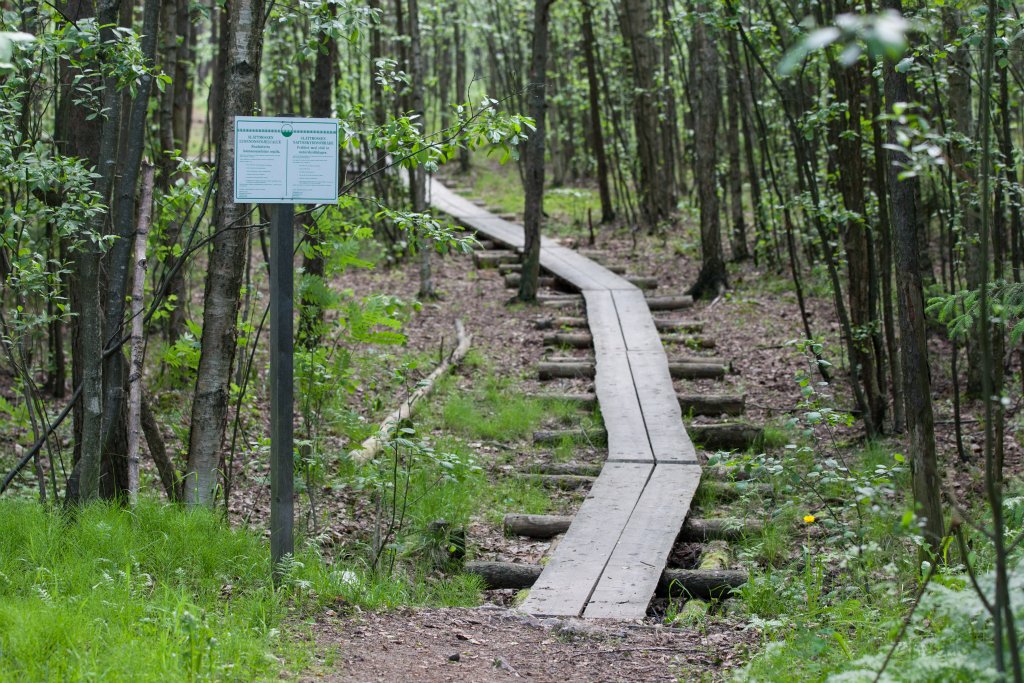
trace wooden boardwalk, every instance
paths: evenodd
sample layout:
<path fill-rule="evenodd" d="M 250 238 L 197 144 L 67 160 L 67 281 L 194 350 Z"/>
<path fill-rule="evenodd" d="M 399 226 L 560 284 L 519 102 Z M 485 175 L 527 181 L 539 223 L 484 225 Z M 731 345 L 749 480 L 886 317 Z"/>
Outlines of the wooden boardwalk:
<path fill-rule="evenodd" d="M 677 535 L 682 527 L 701 476 L 694 447 L 686 432 L 669 370 L 668 361 L 643 292 L 626 279 L 570 249 L 543 238 L 541 249 L 541 267 L 581 291 L 586 305 L 588 325 L 593 339 L 596 367 L 595 388 L 608 436 L 608 459 L 569 528 L 521 607 L 533 615 L 621 619 L 643 619 Z M 435 182 L 428 188 L 432 205 L 464 226 L 514 249 L 524 246 L 523 227 L 492 214 Z"/>

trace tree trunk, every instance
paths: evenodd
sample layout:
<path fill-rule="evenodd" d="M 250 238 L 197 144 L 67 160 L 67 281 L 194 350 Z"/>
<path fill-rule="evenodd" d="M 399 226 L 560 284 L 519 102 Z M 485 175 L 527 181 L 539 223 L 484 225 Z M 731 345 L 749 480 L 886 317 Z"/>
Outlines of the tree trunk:
<path fill-rule="evenodd" d="M 709 35 L 709 27 L 701 16 L 709 10 L 706 5 L 699 5 L 693 40 L 697 65 L 696 99 L 696 161 L 695 165 L 700 207 L 702 266 L 696 282 L 688 291 L 693 297 L 718 296 L 728 285 L 724 258 L 720 223 L 718 191 L 716 176 L 717 154 L 716 150 L 720 104 L 718 65 L 719 59 L 717 49 Z"/>
<path fill-rule="evenodd" d="M 541 232 L 545 170 L 544 166 L 545 158 L 546 73 L 548 49 L 549 10 L 554 0 L 534 0 L 534 28 L 531 63 L 529 78 L 530 84 L 530 115 L 536 121 L 536 130 L 530 134 L 526 144 L 525 171 L 524 229 L 525 241 L 522 274 L 519 285 L 518 300 L 535 303 L 537 294 L 540 260 Z"/>
<path fill-rule="evenodd" d="M 636 155 L 639 172 L 640 209 L 643 222 L 649 231 L 655 231 L 663 224 L 671 220 L 676 205 L 676 188 L 673 173 L 666 171 L 673 168 L 672 160 L 668 157 L 670 146 L 667 141 L 661 139 L 662 126 L 659 120 L 664 97 L 658 88 L 657 76 L 661 69 L 660 46 L 655 39 L 654 13 L 650 0 L 623 0 L 620 15 L 620 24 L 624 40 L 630 49 L 634 86 L 632 104 L 636 142 Z"/>
<path fill-rule="evenodd" d="M 741 136 L 739 122 L 740 114 L 743 108 L 742 101 L 743 97 L 740 80 L 734 72 L 726 79 L 728 100 L 727 115 L 727 132 L 726 143 L 729 160 L 728 186 L 729 190 L 731 230 L 731 251 L 733 261 L 743 261 L 750 257 L 747 241 L 746 226 L 742 198 L 743 194 L 740 143 Z M 738 52 L 736 34 L 732 31 L 726 31 L 726 39 L 730 61 L 734 64 L 738 61 L 735 56 Z"/>
<path fill-rule="evenodd" d="M 315 118 L 328 118 L 332 116 L 335 67 L 338 57 L 336 40 L 329 35 L 324 37 L 326 52 L 317 52 L 311 96 L 311 108 L 310 115 Z M 300 344 L 309 350 L 319 345 L 323 333 L 324 319 L 324 312 L 317 297 L 309 296 L 304 290 L 300 303 L 300 317 L 297 336 Z M 323 240 L 318 230 L 313 214 L 309 211 L 303 220 L 310 248 L 304 252 L 303 263 L 304 272 L 307 277 L 322 279 L 325 273 L 325 261 L 323 251 Z"/>
<path fill-rule="evenodd" d="M 582 42 L 587 71 L 589 114 L 592 144 L 595 157 L 597 178 L 603 223 L 614 221 L 614 210 L 612 205 L 609 184 L 607 162 L 600 110 L 599 89 L 594 51 L 596 41 L 593 28 L 593 8 L 590 0 L 585 0 L 582 4 L 582 28 L 583 38 Z"/>
<path fill-rule="evenodd" d="M 191 424 L 184 497 L 187 504 L 212 506 L 216 499 L 217 477 L 230 393 L 230 376 L 235 353 L 236 321 L 244 262 L 249 206 L 233 203 L 234 177 L 234 116 L 249 114 L 253 108 L 259 74 L 264 12 L 264 0 L 236 0 L 229 8 L 226 27 L 228 52 L 224 64 L 221 133 L 218 154 L 218 190 L 214 225 L 216 230 L 208 270 L 205 292 L 201 353 L 191 414 Z"/>
<path fill-rule="evenodd" d="M 918 515 L 924 518 L 924 534 L 930 549 L 938 556 L 944 528 L 940 498 L 940 479 L 937 465 L 924 308 L 917 236 L 916 193 L 916 178 L 900 178 L 900 168 L 907 158 L 897 151 L 890 148 L 888 174 L 901 340 L 902 366 L 907 424 L 909 434 L 914 497 Z M 910 101 L 906 76 L 887 63 L 885 67 L 885 93 L 888 112 L 896 105 Z M 886 8 L 902 11 L 902 0 L 885 0 Z M 896 124 L 889 122 L 889 143 L 896 144 Z"/>

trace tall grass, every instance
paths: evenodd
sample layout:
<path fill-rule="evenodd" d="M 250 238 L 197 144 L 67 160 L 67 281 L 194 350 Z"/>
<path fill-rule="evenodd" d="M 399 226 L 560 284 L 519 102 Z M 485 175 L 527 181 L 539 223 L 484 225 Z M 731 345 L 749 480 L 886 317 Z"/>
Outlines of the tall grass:
<path fill-rule="evenodd" d="M 0 501 L 0 681 L 157 681 L 244 680 L 277 678 L 283 669 L 300 670 L 311 653 L 292 638 L 281 637 L 286 617 L 314 612 L 327 603 L 379 608 L 408 604 L 471 604 L 478 600 L 480 585 L 472 576 L 427 582 L 408 575 L 377 576 L 356 566 L 329 568 L 311 548 L 303 549 L 287 569 L 285 585 L 276 590 L 269 581 L 269 553 L 264 539 L 250 531 L 229 529 L 215 514 L 144 501 L 133 511 L 98 503 L 84 508 L 72 519 L 29 502 Z"/>

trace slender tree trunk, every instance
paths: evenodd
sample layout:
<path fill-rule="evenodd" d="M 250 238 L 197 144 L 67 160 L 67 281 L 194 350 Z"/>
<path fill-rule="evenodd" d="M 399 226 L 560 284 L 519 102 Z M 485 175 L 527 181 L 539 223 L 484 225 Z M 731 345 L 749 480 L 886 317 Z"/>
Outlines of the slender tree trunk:
<path fill-rule="evenodd" d="M 144 150 L 147 113 L 152 76 L 145 72 L 140 78 L 121 136 L 123 155 L 118 165 L 118 175 L 115 181 L 112 221 L 112 232 L 117 238 L 103 257 L 103 268 L 106 278 L 105 314 L 103 332 L 104 349 L 118 342 L 124 335 L 124 320 L 133 246 L 133 237 L 136 227 L 136 196 L 141 162 Z M 128 487 L 127 434 L 125 403 L 126 383 L 124 354 L 119 350 L 105 356 L 103 367 L 103 437 L 104 471 L 110 475 L 102 488 L 110 497 L 122 495 Z M 150 65 L 155 61 L 157 28 L 159 24 L 160 0 L 145 0 L 141 45 L 142 56 Z"/>
<path fill-rule="evenodd" d="M 333 107 L 333 90 L 335 74 L 335 66 L 338 57 L 336 40 L 330 36 L 326 36 L 326 53 L 318 52 L 316 60 L 311 96 L 311 116 L 315 118 L 331 118 Z M 319 345 L 323 332 L 324 312 L 318 298 L 303 292 L 300 304 L 300 317 L 297 336 L 300 344 L 309 350 Z M 303 221 L 311 247 L 304 252 L 303 263 L 304 274 L 308 277 L 322 279 L 325 273 L 325 261 L 323 251 L 324 242 L 318 231 L 312 212 L 305 214 Z"/>
<path fill-rule="evenodd" d="M 546 73 L 548 49 L 549 12 L 554 0 L 534 0 L 534 27 L 531 62 L 529 77 L 529 113 L 536 123 L 536 130 L 531 133 L 526 143 L 525 174 L 524 226 L 525 244 L 522 271 L 518 293 L 519 301 L 535 302 L 538 286 L 543 206 L 545 149 Z"/>
<path fill-rule="evenodd" d="M 709 33 L 709 27 L 702 15 L 708 11 L 707 5 L 698 5 L 698 18 L 694 27 L 693 42 L 697 68 L 695 126 L 696 173 L 700 207 L 702 266 L 696 282 L 689 291 L 694 297 L 717 296 L 728 286 L 723 250 L 719 209 L 717 174 L 717 138 L 720 107 L 719 66 L 718 51 Z"/>
<path fill-rule="evenodd" d="M 589 112 L 591 135 L 596 163 L 597 178 L 603 223 L 611 222 L 615 217 L 609 188 L 608 169 L 600 109 L 598 78 L 594 53 L 596 42 L 593 26 L 593 8 L 590 0 L 585 0 L 582 4 L 582 26 L 584 58 L 586 63 L 587 72 Z"/>
<path fill-rule="evenodd" d="M 729 161 L 728 183 L 730 204 L 731 236 L 731 244 L 732 260 L 741 261 L 748 259 L 750 255 L 747 243 L 746 225 L 742 200 L 743 192 L 740 147 L 740 130 L 739 121 L 742 104 L 741 80 L 736 73 L 731 73 L 726 80 L 728 98 L 726 143 Z M 730 62 L 736 64 L 737 38 L 734 31 L 727 31 L 725 35 Z"/>
<path fill-rule="evenodd" d="M 643 220 L 649 231 L 655 231 L 672 218 L 676 202 L 676 188 L 673 174 L 665 171 L 674 167 L 666 155 L 669 151 L 668 142 L 661 139 L 662 128 L 659 119 L 663 103 L 656 79 L 661 67 L 658 43 L 655 39 L 654 13 L 650 0 L 622 0 L 620 24 L 624 39 L 630 50 L 632 60 L 634 93 L 632 105 L 636 140 L 636 151 L 639 174 L 640 207 Z"/>
<path fill-rule="evenodd" d="M 890 148 L 888 172 L 901 338 L 902 365 L 907 424 L 909 433 L 913 490 L 917 512 L 924 520 L 923 531 L 930 550 L 938 557 L 944 528 L 940 498 L 940 478 L 937 463 L 922 285 L 918 247 L 915 178 L 900 178 L 900 168 L 907 158 L 899 152 Z M 886 63 L 884 75 L 887 110 L 891 113 L 895 105 L 909 101 L 909 91 L 905 74 L 897 72 L 891 63 Z M 884 7 L 902 12 L 902 0 L 885 0 Z M 889 143 L 896 143 L 896 123 L 889 122 Z"/>
<path fill-rule="evenodd" d="M 453 9 L 455 13 L 454 30 L 455 56 L 455 79 L 456 99 L 460 104 L 468 101 L 467 84 L 467 55 L 463 31 L 462 2 L 455 1 Z M 468 173 L 470 169 L 470 156 L 468 146 L 462 145 L 459 150 L 459 169 L 461 173 Z"/>
<path fill-rule="evenodd" d="M 413 114 L 417 116 L 417 124 L 423 131 L 425 126 L 424 97 L 424 74 L 418 0 L 408 0 L 409 59 L 409 65 L 411 81 L 410 108 Z M 433 279 L 432 266 L 433 240 L 421 238 L 419 246 L 420 267 L 419 271 L 420 283 L 418 295 L 420 299 L 432 299 L 436 297 Z M 414 166 L 409 169 L 410 188 L 413 212 L 422 213 L 427 210 L 426 193 L 426 172 L 424 166 Z"/>
<path fill-rule="evenodd" d="M 191 414 L 191 425 L 184 497 L 189 505 L 214 505 L 218 483 L 218 470 L 229 402 L 231 370 L 235 354 L 236 324 L 250 208 L 233 202 L 234 178 L 234 116 L 249 114 L 253 109 L 259 73 L 264 11 L 264 0 L 236 0 L 230 5 L 227 20 L 227 53 L 225 57 L 226 72 L 223 76 L 221 135 L 218 152 L 218 190 L 216 204 L 215 231 L 205 290 L 201 353 Z"/>

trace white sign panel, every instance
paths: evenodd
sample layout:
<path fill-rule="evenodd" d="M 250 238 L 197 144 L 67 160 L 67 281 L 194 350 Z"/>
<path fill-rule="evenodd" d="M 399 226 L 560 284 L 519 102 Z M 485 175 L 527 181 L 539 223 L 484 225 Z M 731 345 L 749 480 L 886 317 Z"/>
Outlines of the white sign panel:
<path fill-rule="evenodd" d="M 281 118 L 237 116 L 235 120 L 234 199 L 235 203 L 261 203 L 336 204 L 338 199 L 338 146 L 339 122 L 334 119 L 303 118 L 291 117 Z"/>

